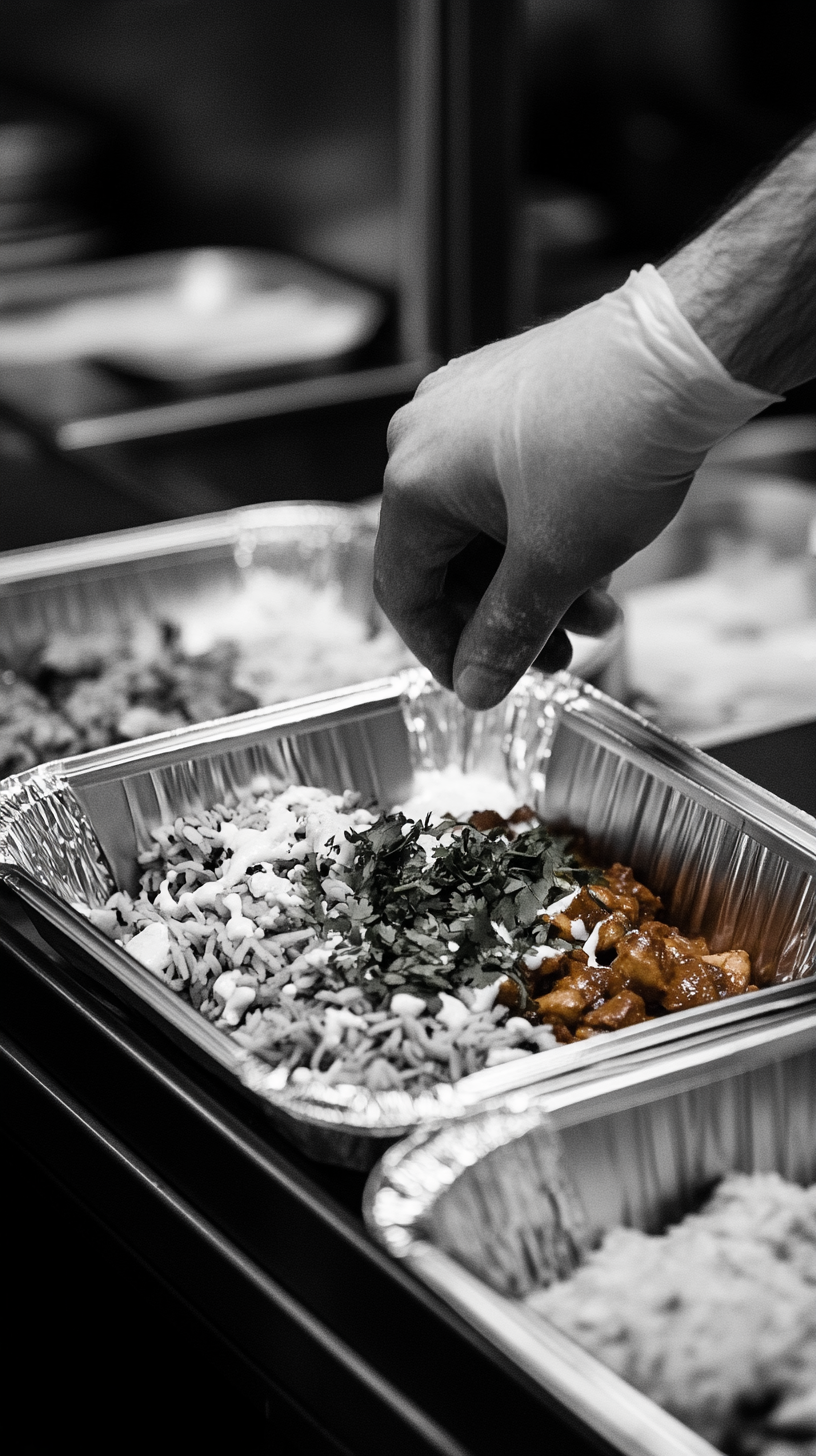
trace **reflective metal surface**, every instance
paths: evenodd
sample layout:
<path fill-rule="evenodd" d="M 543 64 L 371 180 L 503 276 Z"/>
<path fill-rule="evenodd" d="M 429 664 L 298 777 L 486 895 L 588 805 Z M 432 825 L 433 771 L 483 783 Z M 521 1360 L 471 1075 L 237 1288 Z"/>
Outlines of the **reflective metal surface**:
<path fill-rule="evenodd" d="M 51 632 L 97 632 L 101 620 L 111 627 L 128 627 L 146 617 L 174 620 L 194 612 L 198 604 L 241 590 L 252 567 L 268 567 L 317 587 L 336 583 L 349 610 L 375 628 L 382 618 L 372 594 L 371 569 L 379 508 L 378 499 L 348 506 L 306 502 L 255 506 L 0 554 L 0 655 L 13 664 Z"/>
<path fill-rule="evenodd" d="M 816 981 L 810 981 L 816 943 L 816 822 L 698 753 L 660 734 L 644 721 L 565 673 L 546 679 L 530 674 L 498 709 L 474 715 L 420 671 L 180 730 L 68 760 L 5 782 L 0 803 L 3 858 L 17 869 L 8 879 L 38 919 L 86 966 L 221 1066 L 229 1065 L 284 1129 L 313 1156 L 369 1167 L 384 1144 L 430 1118 L 445 1117 L 529 1083 L 603 1078 L 607 1066 L 637 1052 L 659 1060 L 673 1044 L 789 1009 L 816 996 Z M 408 795 L 414 770 L 451 764 L 504 778 L 547 819 L 583 831 L 601 862 L 621 858 L 663 896 L 671 917 L 690 933 L 705 932 L 716 949 L 739 944 L 748 950 L 766 988 L 755 994 L 680 1013 L 574 1046 L 538 1054 L 414 1096 L 311 1081 L 275 1092 L 267 1065 L 243 1052 L 69 908 L 79 894 L 106 897 L 98 863 L 102 854 L 117 885 L 134 891 L 138 881 L 137 857 L 154 827 L 189 810 L 222 801 L 263 773 L 273 784 L 316 783 L 336 791 L 351 787 L 387 807 Z M 91 849 L 79 836 L 80 810 L 99 845 Z M 45 831 L 50 839 L 47 857 L 39 851 Z"/>
<path fill-rule="evenodd" d="M 812 720 L 816 714 L 816 690 L 813 667 L 816 624 L 811 529 L 816 513 L 816 418 L 790 416 L 755 419 L 713 449 L 698 472 L 677 515 L 659 537 L 616 571 L 612 589 L 624 609 L 623 669 L 620 695 L 668 730 L 703 748 L 734 742 Z"/>
<path fill-rule="evenodd" d="M 816 1012 L 775 1018 L 719 1039 L 703 1034 L 698 1042 L 649 1061 L 634 1053 L 628 1064 L 593 1085 L 576 1082 L 557 1091 L 544 1085 L 440 1128 L 421 1129 L 386 1153 L 366 1186 L 365 1215 L 374 1235 L 501 1350 L 628 1456 L 670 1456 L 714 1451 L 712 1447 L 544 1320 L 534 1316 L 518 1298 L 563 1273 L 554 1254 L 553 1223 L 562 1242 L 571 1233 L 576 1248 L 621 1223 L 657 1233 L 692 1210 L 724 1173 L 774 1171 L 803 1184 L 816 1179 Z"/>

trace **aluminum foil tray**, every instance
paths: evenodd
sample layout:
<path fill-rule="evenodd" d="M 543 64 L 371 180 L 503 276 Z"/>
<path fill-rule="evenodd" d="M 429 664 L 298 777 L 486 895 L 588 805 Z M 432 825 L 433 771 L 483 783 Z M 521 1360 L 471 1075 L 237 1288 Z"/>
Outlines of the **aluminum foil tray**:
<path fill-rule="evenodd" d="M 194 612 L 197 605 L 241 589 L 251 567 L 270 567 L 318 587 L 337 582 L 348 608 L 374 628 L 383 620 L 372 593 L 372 565 L 379 510 L 378 498 L 350 505 L 292 501 L 260 505 L 0 554 L 0 656 L 13 666 L 47 635 L 55 631 L 85 633 L 104 625 L 128 627 L 146 617 L 175 620 Z M 326 686 L 315 681 L 314 692 Z"/>
<path fill-rule="evenodd" d="M 427 1120 L 451 1115 L 541 1079 L 579 1080 L 603 1076 L 608 1063 L 634 1053 L 659 1058 L 672 1043 L 725 1030 L 814 1000 L 816 822 L 704 756 L 666 737 L 620 705 L 567 674 L 527 676 L 499 708 L 474 715 L 421 671 L 409 671 L 394 678 L 175 731 L 31 770 L 0 785 L 0 855 L 6 880 L 27 905 L 41 928 L 112 990 L 161 1021 L 163 1028 L 238 1079 L 290 1136 L 315 1157 L 369 1167 L 386 1144 Z M 135 891 L 138 879 L 137 855 L 148 847 L 150 829 L 192 809 L 225 800 L 263 773 L 276 785 L 307 781 L 338 791 L 351 787 L 387 808 L 410 793 L 414 771 L 452 764 L 504 778 L 547 819 L 583 831 L 601 862 L 621 858 L 662 895 L 672 918 L 690 933 L 704 933 L 716 950 L 737 944 L 748 949 L 764 990 L 482 1071 L 457 1083 L 414 1094 L 308 1082 L 274 1092 L 266 1064 L 242 1050 L 69 907 L 73 901 L 101 903 L 115 885 Z"/>
<path fill-rule="evenodd" d="M 53 632 L 81 634 L 98 631 L 99 626 L 129 628 L 143 619 L 177 621 L 195 619 L 197 608 L 228 601 L 244 589 L 254 569 L 270 568 L 318 589 L 330 584 L 339 588 L 344 606 L 375 636 L 386 622 L 373 593 L 373 557 L 380 510 L 379 496 L 350 504 L 319 502 L 273 502 L 0 554 L 0 662 L 13 667 L 23 666 L 34 648 Z M 622 627 L 601 638 L 571 635 L 575 671 L 614 689 L 620 675 Z M 413 659 L 395 643 L 394 660 L 383 664 L 391 672 Z M 308 691 L 324 691 L 326 682 L 310 682 Z"/>
<path fill-rule="evenodd" d="M 803 1185 L 816 1181 L 816 1010 L 810 1008 L 667 1051 L 659 1061 L 634 1056 L 601 1081 L 554 1090 L 543 1085 L 440 1127 L 421 1129 L 387 1151 L 367 1184 L 363 1208 L 370 1231 L 397 1257 L 526 1374 L 618 1450 L 630 1456 L 713 1456 L 716 1449 L 557 1329 L 528 1310 L 518 1296 L 538 1286 L 536 1274 L 552 1245 L 552 1224 L 546 1215 L 554 1205 L 567 1228 L 571 1217 L 593 1238 L 622 1223 L 656 1233 L 694 1209 L 724 1173 L 774 1171 Z"/>

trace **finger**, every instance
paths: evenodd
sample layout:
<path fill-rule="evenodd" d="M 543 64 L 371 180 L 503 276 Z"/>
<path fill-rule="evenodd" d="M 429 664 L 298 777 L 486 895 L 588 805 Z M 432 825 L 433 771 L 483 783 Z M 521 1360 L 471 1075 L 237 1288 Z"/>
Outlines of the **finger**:
<path fill-rule="evenodd" d="M 566 669 L 572 660 L 573 650 L 566 632 L 560 627 L 554 629 L 549 639 L 542 650 L 534 661 L 533 665 L 542 671 L 552 673 Z"/>
<path fill-rule="evenodd" d="M 504 545 L 481 532 L 449 562 L 445 578 L 444 593 L 463 628 L 475 613 L 499 566 L 504 552 Z"/>
<path fill-rule="evenodd" d="M 488 708 L 501 701 L 540 653 L 560 619 L 574 592 L 543 565 L 528 557 L 525 543 L 510 541 L 492 581 L 476 611 L 462 633 L 455 656 L 453 674 L 455 690 L 466 705 L 475 708 Z"/>
<path fill-rule="evenodd" d="M 408 646 L 422 663 L 447 687 L 452 687 L 453 662 L 464 620 L 463 614 L 444 592 L 448 564 L 475 534 L 474 530 L 416 505 L 412 510 L 408 502 L 386 497 L 383 502 L 374 560 L 374 589 L 376 598 Z"/>
<path fill-rule="evenodd" d="M 533 664 L 542 671 L 555 672 L 567 668 L 572 658 L 572 648 L 565 628 L 582 635 L 602 636 L 620 619 L 621 611 L 617 603 L 602 589 L 611 579 L 607 576 L 577 599 L 562 617 L 560 627 L 554 631 Z M 489 586 L 502 559 L 504 546 L 481 534 L 450 562 L 447 570 L 444 593 L 463 629 L 474 614 L 482 597 Z"/>
<path fill-rule="evenodd" d="M 620 619 L 622 614 L 618 603 L 606 592 L 596 587 L 591 587 L 577 598 L 564 614 L 561 620 L 561 626 L 580 635 L 601 636 L 608 632 Z"/>

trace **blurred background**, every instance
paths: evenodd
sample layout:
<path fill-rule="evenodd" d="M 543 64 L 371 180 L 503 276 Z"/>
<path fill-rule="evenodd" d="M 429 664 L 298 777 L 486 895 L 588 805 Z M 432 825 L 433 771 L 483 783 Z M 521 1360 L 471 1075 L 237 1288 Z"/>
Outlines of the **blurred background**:
<path fill-rule="evenodd" d="M 0 11 L 0 550 L 271 500 L 358 500 L 380 490 L 388 419 L 425 373 L 447 357 L 581 305 L 624 281 L 630 269 L 667 254 L 816 115 L 802 0 L 617 0 L 202 0 L 3 0 Z M 809 536 L 816 453 L 816 384 L 802 386 L 711 459 L 677 524 L 619 575 L 615 588 L 626 607 L 626 631 L 610 644 L 579 644 L 576 667 L 692 741 L 707 745 L 816 716 L 816 644 Z"/>
<path fill-rule="evenodd" d="M 0 524 L 4 547 L 279 497 L 355 498 L 379 489 L 387 418 L 433 362 L 573 307 L 620 283 L 630 268 L 671 250 L 739 182 L 812 118 L 816 103 L 801 0 L 766 6 L 745 0 L 279 0 L 5 0 L 0 7 L 0 400 L 5 411 L 0 450 L 9 482 L 49 473 L 72 484 L 36 512 L 15 507 L 15 491 L 5 491 Z M 811 385 L 781 407 L 797 414 L 815 407 Z"/>
<path fill-rule="evenodd" d="M 428 371 L 450 356 L 590 301 L 692 235 L 730 192 L 816 116 L 816 82 L 803 0 L 422 0 L 0 0 L 0 554 L 22 548 L 271 500 L 361 500 L 380 491 L 388 419 Z M 583 644 L 576 665 L 605 688 L 813 813 L 816 806 L 816 385 L 807 384 L 712 453 L 676 523 L 616 576 L 626 624 L 609 642 Z M 135 1450 L 153 1442 L 157 1404 L 224 1358 L 99 1230 L 89 1226 L 17 1151 L 3 1148 L 13 1199 L 10 1248 L 26 1251 L 6 1313 L 19 1337 L 13 1378 L 35 1423 L 31 1449 L 88 1424 L 87 1367 L 68 1350 L 78 1318 L 96 1329 L 93 1450 L 109 1417 L 120 1450 L 131 1449 L 119 1416 L 127 1409 Z M 151 1405 L 156 1329 L 174 1349 L 172 1373 Z M 227 1397 L 221 1429 L 208 1406 L 202 1449 L 234 1430 Z M 253 1433 L 245 1410 L 241 1434 L 251 1450 L 268 1449 L 263 1418 Z M 28 1282 L 34 1264 L 48 1293 L 46 1325 Z M 190 1445 L 193 1429 L 186 1409 L 165 1431 Z M 42 1367 L 47 1367 L 54 1417 L 40 1403 Z"/>
<path fill-rule="evenodd" d="M 425 373 L 447 357 L 588 302 L 692 235 L 727 196 L 816 116 L 804 0 L 621 0 L 184 0 L 2 0 L 0 21 L 0 550 L 272 500 L 367 498 L 380 490 L 387 422 Z M 705 745 L 816 716 L 816 630 L 807 544 L 816 464 L 816 384 L 801 387 L 713 457 L 675 527 L 620 573 L 615 588 L 627 608 L 627 630 L 610 644 L 579 644 L 576 667 L 682 735 Z M 749 611 L 746 581 L 762 591 Z"/>
<path fill-rule="evenodd" d="M 518 309 L 522 318 L 568 309 L 622 281 L 631 267 L 659 259 L 697 229 L 730 192 L 815 118 L 816 88 L 803 44 L 807 12 L 800 0 L 786 0 L 774 7 L 743 0 L 526 0 L 523 22 L 523 101 L 520 148 L 522 186 Z M 816 398 L 810 386 L 786 407 L 803 409 Z"/>

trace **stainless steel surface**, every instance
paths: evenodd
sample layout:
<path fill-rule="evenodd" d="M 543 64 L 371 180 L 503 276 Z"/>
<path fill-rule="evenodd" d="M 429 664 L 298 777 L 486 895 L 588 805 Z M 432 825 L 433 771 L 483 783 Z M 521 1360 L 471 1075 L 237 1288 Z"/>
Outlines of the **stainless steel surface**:
<path fill-rule="evenodd" d="M 392 396 L 395 408 L 435 364 L 426 351 L 414 351 L 408 360 L 348 368 L 377 332 L 387 310 L 382 294 L 303 258 L 242 247 L 173 251 L 21 273 L 0 283 L 0 395 L 18 413 L 49 434 L 61 451 L 80 451 Z M 316 344 L 310 359 L 296 345 L 289 361 L 280 353 L 274 358 L 276 323 L 265 331 L 256 325 L 257 300 L 309 295 L 311 319 L 322 308 L 336 335 Z M 105 325 L 95 346 L 89 338 L 89 326 L 99 328 L 99 311 L 81 321 L 73 351 L 66 343 L 66 309 L 110 300 L 114 306 L 151 300 L 160 300 L 163 341 L 157 348 L 157 326 L 145 328 L 145 339 L 136 349 L 124 349 L 120 330 Z M 180 337 L 188 326 L 205 327 L 210 341 L 203 355 L 197 346 L 169 348 L 170 311 L 175 307 Z M 240 359 L 241 339 L 228 340 L 232 325 L 241 332 L 240 310 L 247 305 L 252 347 L 267 357 Z M 49 320 L 59 309 L 58 330 L 51 329 L 54 358 L 30 359 Z M 28 341 L 20 339 L 20 322 L 33 321 Z M 156 399 L 156 380 L 167 397 Z M 15 361 L 15 348 L 27 357 Z"/>
<path fill-rule="evenodd" d="M 405 394 L 410 396 L 437 361 L 430 358 L 310 378 L 294 382 L 283 382 L 172 402 L 101 412 L 101 405 L 81 418 L 46 420 L 53 427 L 54 441 L 61 451 L 79 451 L 255 420 L 259 420 L 393 396 L 395 409 Z M 24 403 L 38 420 L 39 414 L 28 393 Z M 22 394 L 17 381 L 16 396 Z"/>
<path fill-rule="evenodd" d="M 2 807 L 2 857 L 21 871 L 10 878 L 18 893 L 126 994 L 203 1047 L 221 1047 L 227 1039 L 157 983 L 64 903 L 77 898 L 76 865 L 86 857 L 74 828 L 67 838 L 57 822 L 56 807 L 75 824 L 80 811 L 92 827 L 118 886 L 136 889 L 138 853 L 147 847 L 151 828 L 190 809 L 223 800 L 264 773 L 274 785 L 309 781 L 337 790 L 352 787 L 388 807 L 409 792 L 414 770 L 454 764 L 503 777 L 548 819 L 584 831 L 599 859 L 627 861 L 665 899 L 670 915 L 690 933 L 705 933 L 717 949 L 739 944 L 748 950 L 767 988 L 745 998 L 687 1011 L 604 1038 L 544 1053 L 415 1096 L 310 1082 L 274 1092 L 265 1063 L 240 1053 L 238 1075 L 283 1127 L 314 1155 L 369 1166 L 379 1147 L 426 1119 L 447 1115 L 535 1080 L 599 1078 L 607 1059 L 616 1061 L 638 1050 L 657 1060 L 671 1044 L 789 1009 L 816 995 L 816 981 L 809 981 L 816 950 L 816 822 L 702 755 L 665 737 L 624 708 L 565 673 L 547 680 L 530 674 L 501 707 L 477 716 L 419 672 L 105 749 L 6 781 Z M 43 826 L 51 814 L 53 829 L 49 863 L 38 852 Z M 104 899 L 95 859 L 85 878 Z"/>
<path fill-rule="evenodd" d="M 634 1456 L 710 1453 L 713 1448 L 506 1292 L 524 1293 L 535 1287 L 542 1254 L 552 1237 L 548 1221 L 553 1204 L 575 1196 L 594 1237 L 621 1223 L 656 1233 L 688 1212 L 725 1172 L 774 1171 L 803 1184 L 816 1179 L 816 1011 L 773 1019 L 720 1039 L 705 1038 L 650 1062 L 637 1057 L 606 1079 L 554 1089 L 544 1086 L 440 1128 L 420 1130 L 387 1152 L 368 1182 L 365 1215 L 373 1234 L 494 1344 L 622 1451 Z M 481 1270 L 474 1271 L 474 1248 L 480 1243 Z M 551 1153 L 554 1133 L 560 1146 L 560 1160 Z M 479 1206 L 478 1230 L 474 1230 L 473 1206 Z"/>

